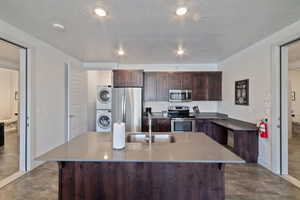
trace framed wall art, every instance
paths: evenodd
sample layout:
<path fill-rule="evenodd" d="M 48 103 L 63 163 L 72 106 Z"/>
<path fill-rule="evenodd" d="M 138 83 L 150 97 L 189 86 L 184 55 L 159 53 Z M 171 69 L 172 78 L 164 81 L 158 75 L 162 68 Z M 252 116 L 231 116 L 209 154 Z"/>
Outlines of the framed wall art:
<path fill-rule="evenodd" d="M 236 81 L 235 84 L 235 104 L 238 105 L 245 105 L 245 106 L 249 105 L 249 79 L 245 79 L 245 80 Z"/>
<path fill-rule="evenodd" d="M 291 101 L 296 101 L 296 93 L 297 92 L 293 91 L 291 93 Z"/>

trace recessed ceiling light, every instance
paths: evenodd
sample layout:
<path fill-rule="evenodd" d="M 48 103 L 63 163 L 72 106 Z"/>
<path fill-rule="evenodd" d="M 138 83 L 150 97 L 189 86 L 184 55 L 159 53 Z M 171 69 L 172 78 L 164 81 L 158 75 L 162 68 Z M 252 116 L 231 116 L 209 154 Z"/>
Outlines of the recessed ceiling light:
<path fill-rule="evenodd" d="M 102 8 L 95 8 L 94 10 L 95 14 L 101 17 L 103 17 L 107 16 L 107 12 Z"/>
<path fill-rule="evenodd" d="M 183 16 L 187 14 L 188 9 L 185 7 L 181 7 L 176 10 L 176 14 L 179 16 Z"/>
<path fill-rule="evenodd" d="M 125 53 L 123 49 L 121 48 L 120 48 L 117 53 L 118 53 L 119 56 L 121 56 L 125 55 Z"/>
<path fill-rule="evenodd" d="M 184 55 L 185 52 L 184 51 L 182 48 L 179 48 L 176 53 L 178 53 L 176 54 L 180 56 Z"/>
<path fill-rule="evenodd" d="M 53 28 L 58 31 L 64 31 L 65 29 L 65 27 L 63 25 L 56 23 L 54 25 L 53 23 Z"/>

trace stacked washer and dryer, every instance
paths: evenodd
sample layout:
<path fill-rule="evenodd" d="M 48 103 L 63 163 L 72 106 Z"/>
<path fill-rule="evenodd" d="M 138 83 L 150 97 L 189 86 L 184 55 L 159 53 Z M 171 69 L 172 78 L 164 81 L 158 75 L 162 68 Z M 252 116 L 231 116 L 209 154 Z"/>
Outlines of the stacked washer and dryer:
<path fill-rule="evenodd" d="M 96 131 L 99 132 L 111 132 L 112 128 L 112 87 L 110 86 L 97 86 L 96 108 L 97 109 L 96 114 Z"/>

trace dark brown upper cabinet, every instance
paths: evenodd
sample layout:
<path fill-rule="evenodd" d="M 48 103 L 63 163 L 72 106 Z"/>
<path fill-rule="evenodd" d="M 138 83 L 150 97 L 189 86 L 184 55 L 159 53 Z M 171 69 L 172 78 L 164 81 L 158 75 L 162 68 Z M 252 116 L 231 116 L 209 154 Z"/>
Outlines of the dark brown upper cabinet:
<path fill-rule="evenodd" d="M 182 73 L 174 72 L 169 72 L 168 75 L 168 90 L 173 89 L 181 89 L 182 87 L 182 78 L 183 80 L 182 75 L 183 75 Z"/>
<path fill-rule="evenodd" d="M 168 94 L 170 89 L 188 89 L 192 90 L 192 101 L 215 101 L 222 100 L 222 72 L 145 72 L 144 97 L 145 101 L 168 101 Z"/>
<path fill-rule="evenodd" d="M 193 88 L 192 80 L 193 78 L 193 72 L 182 72 L 182 76 L 181 89 L 190 90 L 194 89 Z"/>
<path fill-rule="evenodd" d="M 113 86 L 116 87 L 143 87 L 144 85 L 144 75 L 143 70 L 113 70 Z"/>
<path fill-rule="evenodd" d="M 144 100 L 147 101 L 156 101 L 157 99 L 157 73 L 155 72 L 146 72 L 144 76 Z"/>
<path fill-rule="evenodd" d="M 168 77 L 169 73 L 167 72 L 158 72 L 156 75 L 156 82 L 157 80 L 156 89 L 156 101 L 167 101 L 169 100 L 168 96 L 169 90 Z"/>
<path fill-rule="evenodd" d="M 193 74 L 191 83 L 192 85 L 192 100 L 196 101 L 207 100 L 208 100 L 208 76 L 206 72 L 197 72 Z"/>
<path fill-rule="evenodd" d="M 208 72 L 208 100 L 213 101 L 217 101 L 222 100 L 222 72 Z"/>

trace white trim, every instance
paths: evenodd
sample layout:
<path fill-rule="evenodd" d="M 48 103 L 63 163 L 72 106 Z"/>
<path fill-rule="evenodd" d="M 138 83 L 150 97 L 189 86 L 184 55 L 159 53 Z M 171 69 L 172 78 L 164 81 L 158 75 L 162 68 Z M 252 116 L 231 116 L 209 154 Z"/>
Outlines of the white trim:
<path fill-rule="evenodd" d="M 70 139 L 70 105 L 69 107 L 70 97 L 69 91 L 70 83 L 70 74 L 69 76 L 70 69 L 70 65 L 69 63 L 65 63 L 65 96 L 65 142 L 68 142 Z"/>
<path fill-rule="evenodd" d="M 147 71 L 217 71 L 219 68 L 218 64 L 214 63 L 200 64 L 125 64 L 111 63 L 91 62 L 93 63 L 85 62 L 87 63 L 83 63 L 83 67 L 88 70 L 103 70 L 124 69 L 141 69 Z"/>
<path fill-rule="evenodd" d="M 289 108 L 289 94 L 288 90 L 289 86 L 288 79 L 288 47 L 287 46 L 283 47 L 282 46 L 281 55 L 281 106 L 281 110 L 282 108 L 281 115 L 281 129 L 282 135 L 281 139 L 282 147 L 282 167 L 281 174 L 283 175 L 287 175 L 288 173 L 288 134 L 289 128 L 288 130 L 289 111 L 288 106 Z"/>
<path fill-rule="evenodd" d="M 33 169 L 32 158 L 32 152 L 34 152 L 33 147 L 34 149 L 34 144 L 32 132 L 33 124 L 34 120 L 32 114 L 31 116 L 32 111 L 32 107 L 31 104 L 34 104 L 32 96 L 33 86 L 32 80 L 33 68 L 32 62 L 33 58 L 32 59 L 33 54 L 32 49 L 27 49 L 27 171 L 31 171 L 29 170 Z"/>
<path fill-rule="evenodd" d="M 0 189 L 4 187 L 10 183 L 14 181 L 22 176 L 26 174 L 26 172 L 19 171 L 6 178 L 0 181 Z"/>
<path fill-rule="evenodd" d="M 82 63 L 83 68 L 87 69 L 88 70 L 108 70 L 117 69 L 118 65 L 118 63 L 108 62 L 84 62 L 86 63 Z"/>
<path fill-rule="evenodd" d="M 280 176 L 295 186 L 299 188 L 300 188 L 300 181 L 297 179 L 289 175 L 282 175 L 284 176 Z"/>
<path fill-rule="evenodd" d="M 19 97 L 20 95 L 19 102 L 19 120 L 20 120 L 19 124 L 20 144 L 19 165 L 19 169 L 22 171 L 26 171 L 26 143 L 27 143 L 26 132 L 28 121 L 27 123 L 26 107 L 27 103 L 26 96 L 26 84 L 27 86 L 26 77 L 26 59 L 27 61 L 26 54 L 26 49 L 20 49 L 20 63 L 19 84 Z"/>
<path fill-rule="evenodd" d="M 269 163 L 267 162 L 265 161 L 267 160 L 260 158 L 262 157 L 258 157 L 258 164 L 259 164 L 265 168 L 267 169 L 271 169 L 271 167 Z"/>
<path fill-rule="evenodd" d="M 300 32 L 298 33 L 297 33 L 277 41 L 273 43 L 272 48 L 272 64 L 271 68 L 272 80 L 272 98 L 271 102 L 272 106 L 271 126 L 271 130 L 272 136 L 271 135 L 272 145 L 272 169 L 273 173 L 278 174 L 278 175 L 282 173 L 281 171 L 280 148 L 282 148 L 281 144 L 280 131 L 281 122 L 280 122 L 282 117 L 280 115 L 280 82 L 282 77 L 280 75 L 280 47 L 285 44 L 300 38 Z"/>
<path fill-rule="evenodd" d="M 281 173 L 280 168 L 281 163 L 280 156 L 280 123 L 280 69 L 280 47 L 276 45 L 275 47 L 275 44 L 272 48 L 272 57 L 271 78 L 271 86 L 272 84 L 271 93 L 271 97 L 272 95 L 271 102 L 271 134 L 272 132 L 271 139 L 271 153 L 272 158 L 271 160 L 272 164 L 272 168 L 271 168 L 273 172 L 274 173 L 279 175 Z"/>

